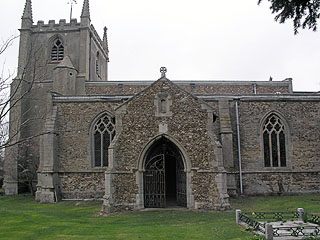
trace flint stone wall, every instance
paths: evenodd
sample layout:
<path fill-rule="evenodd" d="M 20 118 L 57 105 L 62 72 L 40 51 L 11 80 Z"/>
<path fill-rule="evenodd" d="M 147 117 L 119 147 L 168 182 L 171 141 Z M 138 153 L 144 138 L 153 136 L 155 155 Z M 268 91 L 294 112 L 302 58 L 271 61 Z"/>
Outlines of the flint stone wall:
<path fill-rule="evenodd" d="M 113 212 L 118 212 L 131 210 L 135 208 L 136 200 L 136 195 L 138 192 L 138 187 L 136 183 L 136 174 L 130 173 L 120 172 L 116 172 L 113 176 L 112 182 L 114 198 L 112 209 Z"/>
<path fill-rule="evenodd" d="M 317 101 L 240 101 L 239 106 L 241 149 L 244 191 L 245 194 L 252 194 L 287 193 L 301 193 L 320 192 L 320 175 L 319 177 L 320 167 L 320 105 Z M 289 127 L 289 135 L 286 143 L 287 153 L 287 167 L 276 167 L 272 168 L 264 167 L 261 132 L 260 125 L 262 118 L 272 111 L 275 111 L 283 116 Z M 236 155 L 235 159 L 236 166 L 239 158 Z M 235 124 L 235 114 L 232 120 Z M 237 152 L 236 145 L 233 152 Z M 235 137 L 237 132 L 234 132 Z"/>
<path fill-rule="evenodd" d="M 141 153 L 146 145 L 159 134 L 159 124 L 167 124 L 167 134 L 177 140 L 185 149 L 191 161 L 192 169 L 192 177 L 191 181 L 195 204 L 204 208 L 214 208 L 214 205 L 221 205 L 223 201 L 217 187 L 215 179 L 215 174 L 210 173 L 218 170 L 218 162 L 213 139 L 210 138 L 207 130 L 208 120 L 208 111 L 202 108 L 203 102 L 191 96 L 170 82 L 161 80 L 157 82 L 147 89 L 126 103 L 124 112 L 120 113 L 122 121 L 122 130 L 115 143 L 115 155 L 114 172 L 121 171 L 128 171 L 133 173 L 124 176 L 116 173 L 113 174 L 113 180 L 118 184 L 113 184 L 113 201 L 119 206 L 127 207 L 135 204 L 138 191 L 135 174 L 138 169 L 138 163 Z M 154 103 L 157 93 L 167 92 L 172 97 L 172 104 L 169 108 L 173 115 L 170 117 L 156 117 L 156 108 Z M 198 173 L 199 169 L 207 170 L 207 172 Z M 120 189 L 128 189 L 125 191 Z"/>
<path fill-rule="evenodd" d="M 195 197 L 195 209 L 211 209 L 217 207 L 221 210 L 221 201 L 220 197 L 217 193 L 217 188 L 216 188 L 219 183 L 217 183 L 217 173 L 203 172 L 193 172 L 192 183 L 194 187 L 192 190 Z"/>
<path fill-rule="evenodd" d="M 119 103 L 97 102 L 61 102 L 57 102 L 58 108 L 58 168 L 62 197 L 65 199 L 101 198 L 104 194 L 104 172 L 107 168 L 99 167 L 93 167 L 91 156 L 90 141 L 90 127 L 92 123 L 100 113 L 107 111 L 112 113 L 114 109 Z"/>
<path fill-rule="evenodd" d="M 284 172 L 280 173 L 274 172 L 267 173 L 243 173 L 243 184 L 244 191 L 246 195 L 283 194 L 295 194 L 299 193 L 303 194 L 318 193 L 320 192 L 320 172 L 290 172 L 286 173 Z"/>
<path fill-rule="evenodd" d="M 159 124 L 164 123 L 168 124 L 168 133 L 180 142 L 187 149 L 190 159 L 192 159 L 192 166 L 202 168 L 213 168 L 217 165 L 215 160 L 216 158 L 213 151 L 213 144 L 207 132 L 208 116 L 207 110 L 201 109 L 202 102 L 192 97 L 178 88 L 172 88 L 172 84 L 163 83 L 154 86 L 141 94 L 132 101 L 129 101 L 126 106 L 126 112 L 123 116 L 122 121 L 123 133 L 119 138 L 117 143 L 118 149 L 116 170 L 127 170 L 136 169 L 138 163 L 137 162 L 140 153 L 149 141 L 159 134 Z M 173 103 L 170 109 L 173 112 L 172 117 L 156 117 L 154 101 L 157 93 L 163 92 L 162 87 L 169 87 L 168 93 L 172 94 Z"/>
<path fill-rule="evenodd" d="M 175 81 L 174 83 L 178 85 L 181 88 L 195 95 L 200 94 L 254 94 L 255 92 L 258 94 L 292 93 L 292 87 L 291 82 L 287 81 L 287 82 L 240 82 L 236 81 L 230 82 L 224 81 L 226 82 L 212 81 L 208 82 L 196 81 L 190 81 L 186 83 L 185 81 Z M 154 82 L 150 81 L 143 81 L 138 83 L 130 82 L 114 82 L 111 81 L 107 82 L 86 82 L 86 94 L 91 95 L 99 95 L 103 94 L 110 95 L 119 95 L 136 94 L 140 92 L 144 89 L 149 86 Z"/>
<path fill-rule="evenodd" d="M 69 103 L 58 103 L 58 120 L 59 146 L 58 150 L 59 166 L 59 171 L 76 171 L 93 170 L 98 168 L 92 167 L 91 151 L 90 146 L 90 127 L 92 123 L 100 113 L 107 111 L 111 113 L 118 104 L 117 103 L 103 102 L 75 103 Z"/>
<path fill-rule="evenodd" d="M 89 173 L 60 173 L 59 176 L 61 195 L 62 199 L 101 199 L 103 196 L 105 191 L 104 184 L 105 181 L 104 176 L 104 172 L 93 172 Z"/>

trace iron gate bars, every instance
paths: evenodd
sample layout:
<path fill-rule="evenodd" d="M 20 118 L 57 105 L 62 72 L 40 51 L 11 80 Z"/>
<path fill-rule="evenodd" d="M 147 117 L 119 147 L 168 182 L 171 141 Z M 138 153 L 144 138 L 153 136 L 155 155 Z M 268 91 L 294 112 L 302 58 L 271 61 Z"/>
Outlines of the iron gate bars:
<path fill-rule="evenodd" d="M 146 169 L 144 175 L 144 203 L 146 208 L 162 208 L 166 207 L 165 174 L 165 158 L 164 154 L 160 154 L 151 158 L 146 164 Z"/>

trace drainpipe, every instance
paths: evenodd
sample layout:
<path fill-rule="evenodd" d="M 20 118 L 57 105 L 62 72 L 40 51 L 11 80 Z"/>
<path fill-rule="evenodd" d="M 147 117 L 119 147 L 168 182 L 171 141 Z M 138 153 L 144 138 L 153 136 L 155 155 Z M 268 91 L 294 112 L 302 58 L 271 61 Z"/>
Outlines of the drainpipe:
<path fill-rule="evenodd" d="M 236 117 L 236 122 L 237 136 L 238 154 L 239 173 L 240 187 L 240 193 L 242 196 L 243 192 L 242 175 L 241 158 L 241 154 L 240 137 L 239 120 L 239 116 L 238 103 L 239 99 L 235 99 L 235 103 Z"/>

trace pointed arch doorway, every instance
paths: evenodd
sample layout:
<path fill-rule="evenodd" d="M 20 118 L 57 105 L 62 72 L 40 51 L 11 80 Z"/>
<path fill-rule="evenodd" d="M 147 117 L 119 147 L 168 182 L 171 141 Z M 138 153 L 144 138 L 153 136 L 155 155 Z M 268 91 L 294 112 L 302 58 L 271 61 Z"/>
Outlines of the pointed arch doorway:
<path fill-rule="evenodd" d="M 178 206 L 187 207 L 186 180 L 186 174 L 182 156 L 177 146 L 165 137 L 162 137 L 154 143 L 149 149 L 146 155 L 143 178 L 144 186 L 144 207 L 149 208 L 163 208 L 173 206 Z"/>

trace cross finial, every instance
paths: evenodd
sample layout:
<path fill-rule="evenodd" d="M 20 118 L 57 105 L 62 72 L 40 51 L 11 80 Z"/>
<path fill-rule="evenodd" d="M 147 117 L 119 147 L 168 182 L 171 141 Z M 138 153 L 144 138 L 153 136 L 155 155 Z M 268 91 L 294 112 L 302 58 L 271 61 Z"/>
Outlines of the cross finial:
<path fill-rule="evenodd" d="M 167 68 L 166 67 L 162 67 L 160 68 L 161 78 L 167 77 L 166 76 Z"/>

